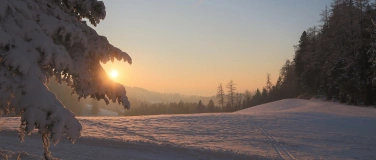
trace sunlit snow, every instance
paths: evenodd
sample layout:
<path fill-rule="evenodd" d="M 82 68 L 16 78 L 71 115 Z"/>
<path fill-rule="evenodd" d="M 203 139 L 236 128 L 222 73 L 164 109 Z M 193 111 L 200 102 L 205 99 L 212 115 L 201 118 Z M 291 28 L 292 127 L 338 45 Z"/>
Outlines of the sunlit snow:
<path fill-rule="evenodd" d="M 233 113 L 214 114 L 171 115 L 149 116 L 119 117 L 84 117 L 78 118 L 83 126 L 82 137 L 73 145 L 64 140 L 50 149 L 54 157 L 65 159 L 376 159 L 376 109 L 372 108 L 349 106 L 329 102 L 288 99 L 257 106 Z M 24 151 L 22 155 L 31 159 L 42 156 L 42 142 L 37 134 L 26 137 L 24 143 L 19 142 L 17 132 L 20 118 L 13 118 L 1 117 L 0 122 L 0 148 L 0 152 L 9 156 L 16 156 Z"/>

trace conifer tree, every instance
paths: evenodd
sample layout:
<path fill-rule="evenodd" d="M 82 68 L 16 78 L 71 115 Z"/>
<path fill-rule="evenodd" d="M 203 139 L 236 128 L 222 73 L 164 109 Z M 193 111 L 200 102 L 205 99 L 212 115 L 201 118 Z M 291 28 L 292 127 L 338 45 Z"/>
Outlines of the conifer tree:
<path fill-rule="evenodd" d="M 125 89 L 121 84 L 114 82 L 108 77 L 101 64 L 109 61 L 122 60 L 131 64 L 132 60 L 128 54 L 111 45 L 105 37 L 98 35 L 96 31 L 86 24 L 85 19 L 95 26 L 106 16 L 105 6 L 102 1 L 93 0 L 89 1 L 79 0 L 0 0 L 0 7 L 0 56 L 0 114 L 14 111 L 17 115 L 21 115 L 20 134 L 21 140 L 35 129 L 43 136 L 45 159 L 53 159 L 48 149 L 50 139 L 55 145 L 64 136 L 74 141 L 80 137 L 82 128 L 74 114 L 67 109 L 47 87 L 49 81 L 54 80 L 59 83 L 64 83 L 71 88 L 73 93 L 80 98 L 94 98 L 98 100 L 103 99 L 107 104 L 110 102 L 122 104 L 125 108 L 129 109 L 130 105 Z"/>
<path fill-rule="evenodd" d="M 234 82 L 233 84 L 233 80 L 229 80 L 231 81 L 226 85 L 226 87 L 228 90 L 228 94 L 226 95 L 227 97 L 228 102 L 231 108 L 233 109 L 235 104 L 235 94 L 236 88 Z"/>
<path fill-rule="evenodd" d="M 217 89 L 217 93 L 216 97 L 219 99 L 219 103 L 223 109 L 224 103 L 225 95 L 222 85 L 222 84 L 221 82 Z"/>

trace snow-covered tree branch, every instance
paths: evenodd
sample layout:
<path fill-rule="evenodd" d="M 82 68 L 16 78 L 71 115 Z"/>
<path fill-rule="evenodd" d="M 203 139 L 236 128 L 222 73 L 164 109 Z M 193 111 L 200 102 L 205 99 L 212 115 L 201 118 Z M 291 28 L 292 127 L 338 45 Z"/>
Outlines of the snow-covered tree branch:
<path fill-rule="evenodd" d="M 95 27 L 106 14 L 103 2 L 95 0 L 0 0 L 0 114 L 14 111 L 17 114 L 21 115 L 21 126 L 20 131 L 21 135 L 27 134 L 36 128 L 42 134 L 48 133 L 55 144 L 64 136 L 74 141 L 79 137 L 82 127 L 75 115 L 64 107 L 54 94 L 50 92 L 46 85 L 53 77 L 58 83 L 65 83 L 73 89 L 72 93 L 77 94 L 81 98 L 91 97 L 99 100 L 103 99 L 107 103 L 116 101 L 129 110 L 130 104 L 123 86 L 110 80 L 100 64 L 116 60 L 122 60 L 131 64 L 132 60 L 128 54 L 111 45 L 105 37 L 97 34 L 95 30 L 88 26 L 83 19 L 88 19 Z"/>

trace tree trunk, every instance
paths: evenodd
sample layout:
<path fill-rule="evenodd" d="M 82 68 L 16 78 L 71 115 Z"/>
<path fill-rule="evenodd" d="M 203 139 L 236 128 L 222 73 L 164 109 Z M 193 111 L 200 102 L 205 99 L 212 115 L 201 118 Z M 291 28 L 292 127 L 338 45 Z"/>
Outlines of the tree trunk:
<path fill-rule="evenodd" d="M 45 160 L 53 160 L 53 158 L 51 152 L 49 150 L 50 143 L 48 138 L 49 136 L 49 134 L 47 133 L 45 133 L 49 131 L 47 131 L 44 133 L 42 134 L 43 148 L 44 152 L 44 156 Z"/>

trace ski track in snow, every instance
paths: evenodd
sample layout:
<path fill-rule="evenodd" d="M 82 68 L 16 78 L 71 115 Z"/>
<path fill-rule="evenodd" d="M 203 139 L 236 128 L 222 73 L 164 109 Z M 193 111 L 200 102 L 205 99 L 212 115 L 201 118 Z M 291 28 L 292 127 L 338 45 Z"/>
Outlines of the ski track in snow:
<path fill-rule="evenodd" d="M 295 160 L 294 156 L 292 156 L 290 152 L 289 153 L 287 149 L 286 149 L 282 143 L 281 143 L 274 137 L 261 125 L 257 122 L 253 120 L 251 121 L 255 124 L 256 124 L 261 131 L 270 141 L 277 154 L 279 155 L 279 157 L 285 160 L 286 159 L 285 156 L 283 156 L 280 150 L 281 148 L 285 154 L 291 159 Z"/>
<path fill-rule="evenodd" d="M 73 145 L 67 140 L 63 140 L 50 148 L 54 157 L 65 159 L 153 159 L 211 159 L 215 160 L 236 159 L 250 160 L 255 159 L 342 159 L 376 159 L 376 109 L 372 108 L 348 106 L 329 102 L 288 99 L 253 107 L 233 113 L 147 116 L 119 117 L 77 117 L 83 126 L 82 137 Z M 34 132 L 31 136 L 25 137 L 25 142 L 20 143 L 17 132 L 20 122 L 19 118 L 5 117 L 0 117 L 0 157 L 5 154 L 13 157 L 22 156 L 26 159 L 39 159 L 42 155 L 42 144 L 40 136 Z"/>

